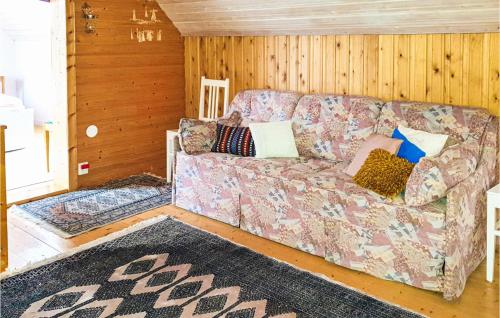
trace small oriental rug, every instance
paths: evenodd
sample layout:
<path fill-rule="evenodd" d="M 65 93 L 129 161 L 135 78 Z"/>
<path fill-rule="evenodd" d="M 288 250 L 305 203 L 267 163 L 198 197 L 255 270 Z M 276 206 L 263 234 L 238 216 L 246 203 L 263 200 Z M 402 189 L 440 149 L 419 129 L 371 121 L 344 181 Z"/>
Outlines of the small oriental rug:
<path fill-rule="evenodd" d="M 150 175 L 144 174 L 110 182 L 100 187 L 80 190 L 13 207 L 9 211 L 31 220 L 43 227 L 65 238 L 75 236 L 137 214 L 171 203 L 171 187 L 164 179 Z"/>
<path fill-rule="evenodd" d="M 116 317 L 125 318 L 212 317 L 241 318 L 272 317 L 276 318 L 307 317 L 341 318 L 358 317 L 400 317 L 411 318 L 420 316 L 338 284 L 292 267 L 210 234 L 171 219 L 164 219 L 152 224 L 143 225 L 98 243 L 83 250 L 47 264 L 1 280 L 2 299 L 1 306 L 2 317 L 82 317 L 91 318 Z"/>

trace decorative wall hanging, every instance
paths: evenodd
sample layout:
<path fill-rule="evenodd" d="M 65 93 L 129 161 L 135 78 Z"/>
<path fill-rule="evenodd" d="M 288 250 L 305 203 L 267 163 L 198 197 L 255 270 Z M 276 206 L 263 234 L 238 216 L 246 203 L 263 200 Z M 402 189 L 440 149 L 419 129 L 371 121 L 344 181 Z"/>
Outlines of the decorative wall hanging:
<path fill-rule="evenodd" d="M 144 0 L 144 17 L 139 19 L 138 15 L 142 15 L 134 9 L 132 11 L 132 17 L 130 21 L 134 24 L 139 25 L 135 29 L 131 27 L 130 34 L 131 40 L 136 40 L 140 43 L 145 42 L 162 41 L 162 30 L 154 27 L 154 25 L 163 22 L 157 18 L 158 9 L 149 9 L 146 3 L 151 1 Z"/>
<path fill-rule="evenodd" d="M 82 5 L 83 18 L 85 19 L 85 32 L 88 33 L 93 33 L 97 30 L 96 29 L 95 25 L 93 24 L 93 20 L 97 19 L 97 15 L 94 14 L 92 9 L 90 5 L 86 2 Z"/>

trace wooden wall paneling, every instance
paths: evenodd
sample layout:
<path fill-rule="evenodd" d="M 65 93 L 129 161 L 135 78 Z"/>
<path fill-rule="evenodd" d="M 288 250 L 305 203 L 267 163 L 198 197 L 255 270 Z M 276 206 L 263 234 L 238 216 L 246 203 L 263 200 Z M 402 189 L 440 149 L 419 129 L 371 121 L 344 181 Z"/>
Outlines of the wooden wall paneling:
<path fill-rule="evenodd" d="M 191 42 L 192 44 L 191 38 L 186 38 L 184 42 L 184 48 L 185 68 L 185 76 L 186 78 L 194 72 L 191 54 L 197 51 L 193 48 L 191 48 Z M 185 92 L 186 104 L 187 106 L 185 112 L 187 115 L 187 111 L 195 108 L 194 103 L 193 89 L 193 85 L 186 80 L 185 87 Z"/>
<path fill-rule="evenodd" d="M 427 98 L 426 96 L 428 102 L 433 102 L 444 103 L 444 94 L 443 90 L 444 80 L 443 74 L 444 62 L 444 39 L 443 35 L 438 34 L 428 35 L 427 76 L 427 81 L 428 85 L 427 94 Z"/>
<path fill-rule="evenodd" d="M 482 85 L 481 104 L 488 108 L 489 100 L 489 89 L 490 89 L 488 80 L 482 80 L 485 79 L 489 79 L 490 63 L 490 42 L 491 34 L 485 34 L 483 37 L 481 33 L 480 35 L 483 39 L 483 49 L 482 51 L 483 55 L 481 63 L 482 67 L 482 72 L 480 80 Z"/>
<path fill-rule="evenodd" d="M 379 61 L 379 41 L 378 36 L 374 35 L 368 35 L 364 37 L 364 61 L 363 59 L 364 67 L 364 73 L 363 78 L 364 82 L 363 89 L 364 95 L 371 96 L 378 96 L 378 77 L 379 67 L 378 69 Z"/>
<path fill-rule="evenodd" d="M 243 84 L 242 89 L 250 89 L 255 88 L 254 74 L 254 62 L 255 64 L 254 55 L 254 37 L 244 37 L 243 40 Z"/>
<path fill-rule="evenodd" d="M 79 11 L 85 0 L 67 1 L 73 5 L 74 15 L 68 12 L 68 26 L 72 25 L 69 17 L 73 17 L 75 27 L 74 38 L 74 59 L 68 49 L 68 64 L 69 70 L 74 66 L 75 78 L 75 91 L 69 94 L 69 122 L 74 121 L 76 126 L 76 140 L 72 143 L 70 138 L 70 159 L 72 154 L 72 149 L 78 150 L 75 162 L 89 161 L 90 165 L 89 174 L 77 177 L 79 187 L 98 185 L 110 180 L 144 172 L 149 172 L 159 175 L 165 175 L 165 130 L 177 128 L 179 119 L 186 114 L 193 114 L 197 107 L 198 98 L 194 99 L 196 86 L 185 84 L 184 76 L 189 76 L 190 82 L 200 72 L 197 41 L 206 41 L 196 38 L 184 41 L 177 30 L 155 2 L 148 2 L 146 7 L 150 10 L 155 9 L 157 18 L 162 21 L 151 25 L 138 25 L 131 22 L 132 10 L 143 16 L 145 8 L 144 3 L 134 0 L 95 0 L 90 3 L 98 18 L 95 22 L 96 32 L 90 35 L 84 31 L 85 22 Z M 155 30 L 155 35 L 153 41 L 138 42 L 135 32 L 138 28 Z M 94 138 L 88 138 L 84 132 L 89 124 L 96 124 L 100 133 Z M 74 116 L 71 109 L 72 98 L 76 98 Z M 157 41 L 158 30 L 162 31 L 161 41 Z M 72 46 L 72 39 L 68 35 L 68 48 Z M 71 91 L 70 76 L 68 76 L 69 93 Z M 72 164 L 70 169 L 77 169 L 76 164 Z"/>
<path fill-rule="evenodd" d="M 349 93 L 355 95 L 363 95 L 364 88 L 364 36 L 360 35 L 350 35 L 349 40 L 349 59 Z"/>
<path fill-rule="evenodd" d="M 265 45 L 266 63 L 266 81 L 265 88 L 276 88 L 276 84 L 277 82 L 276 78 L 278 77 L 277 67 L 276 54 L 276 37 L 266 37 Z"/>
<path fill-rule="evenodd" d="M 463 48 L 463 39 L 461 34 L 445 34 L 445 57 L 444 74 L 445 80 L 444 85 L 444 102 L 451 104 L 461 104 L 462 98 L 462 80 Z"/>
<path fill-rule="evenodd" d="M 427 37 L 429 36 L 423 35 L 411 35 L 410 52 L 410 96 L 409 100 L 425 101 L 428 87 L 427 86 Z"/>
<path fill-rule="evenodd" d="M 379 74 L 379 88 L 378 95 L 382 98 L 387 100 L 392 99 L 393 95 L 394 67 L 394 35 L 381 35 L 379 38 L 379 68 L 382 70 Z"/>
<path fill-rule="evenodd" d="M 489 73 L 488 71 L 489 77 L 488 81 L 489 83 L 488 103 L 489 111 L 492 113 L 500 114 L 500 100 L 499 96 L 500 92 L 500 56 L 499 47 L 500 33 L 494 33 L 490 35 L 490 54 Z"/>
<path fill-rule="evenodd" d="M 309 55 L 310 41 L 310 37 L 306 36 L 299 36 L 299 75 L 298 92 L 309 92 L 310 88 L 309 65 Z"/>
<path fill-rule="evenodd" d="M 224 69 L 231 81 L 231 99 L 235 92 L 247 88 L 266 88 L 298 91 L 304 93 L 331 93 L 375 96 L 387 100 L 409 100 L 469 106 L 477 106 L 486 108 L 498 115 L 499 57 L 499 33 L 486 34 L 373 35 L 341 35 L 307 36 L 302 35 L 255 37 L 221 37 L 227 48 L 227 53 L 217 53 L 218 58 L 225 59 L 218 65 L 225 65 Z M 185 54 L 192 57 L 201 56 L 191 65 L 199 65 L 198 70 L 189 67 L 186 77 L 195 87 L 199 85 L 198 73 L 203 73 L 204 57 L 213 52 L 200 46 L 201 53 Z M 202 37 L 190 37 L 202 43 L 206 40 Z M 190 45 L 185 48 L 197 50 L 196 45 Z M 187 103 L 186 108 L 192 107 Z"/>
<path fill-rule="evenodd" d="M 278 75 L 277 82 L 277 88 L 284 91 L 288 90 L 288 62 L 289 56 L 288 45 L 288 41 L 287 36 L 277 36 L 276 39 L 277 50 L 276 51 L 276 71 Z"/>
<path fill-rule="evenodd" d="M 319 93 L 323 92 L 323 73 L 324 69 L 322 64 L 323 60 L 322 53 L 323 53 L 321 36 L 312 36 L 310 40 L 309 68 L 310 86 L 310 93 Z"/>
<path fill-rule="evenodd" d="M 299 36 L 295 35 L 291 35 L 293 36 L 289 36 L 288 51 L 289 58 L 288 81 L 288 86 L 289 90 L 294 91 L 298 91 L 299 74 L 300 54 L 299 45 L 300 39 L 299 41 Z"/>
<path fill-rule="evenodd" d="M 484 37 L 480 34 L 470 34 L 470 49 L 469 62 L 470 64 L 468 76 L 469 76 L 468 81 L 469 85 L 468 86 L 469 91 L 468 98 L 468 103 L 474 105 L 481 105 L 482 99 L 482 91 L 483 87 L 482 83 L 483 61 L 483 43 Z"/>
<path fill-rule="evenodd" d="M 322 36 L 323 42 L 323 68 L 324 68 L 322 73 L 323 77 L 323 92 L 333 92 L 335 89 L 335 48 L 336 50 L 335 41 L 335 35 Z"/>
<path fill-rule="evenodd" d="M 254 88 L 261 89 L 265 87 L 265 37 L 259 36 L 254 38 L 255 43 L 254 48 L 254 70 L 255 74 L 254 83 Z"/>
<path fill-rule="evenodd" d="M 336 44 L 335 60 L 336 58 L 335 69 L 335 80 L 336 78 L 335 92 L 342 94 L 346 94 L 349 90 L 349 35 L 339 35 L 335 37 Z"/>
<path fill-rule="evenodd" d="M 409 99 L 410 77 L 410 65 L 409 61 L 410 47 L 409 35 L 394 35 L 394 57 L 395 61 L 394 66 L 394 81 L 393 98 L 396 100 L 405 100 Z"/>

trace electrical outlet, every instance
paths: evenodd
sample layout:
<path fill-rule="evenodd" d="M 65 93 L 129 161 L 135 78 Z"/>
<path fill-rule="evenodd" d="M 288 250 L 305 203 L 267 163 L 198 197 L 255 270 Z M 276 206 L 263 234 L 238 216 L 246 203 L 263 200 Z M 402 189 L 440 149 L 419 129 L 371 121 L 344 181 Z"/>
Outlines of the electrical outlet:
<path fill-rule="evenodd" d="M 88 174 L 90 166 L 88 162 L 83 162 L 78 164 L 78 175 L 83 175 Z"/>

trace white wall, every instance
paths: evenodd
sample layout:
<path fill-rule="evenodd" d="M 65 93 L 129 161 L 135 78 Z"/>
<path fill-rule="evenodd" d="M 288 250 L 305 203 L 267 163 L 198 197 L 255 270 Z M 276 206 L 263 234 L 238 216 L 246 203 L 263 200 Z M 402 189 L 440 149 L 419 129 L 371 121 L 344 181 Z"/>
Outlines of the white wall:
<path fill-rule="evenodd" d="M 13 96 L 17 96 L 16 83 L 16 74 L 15 67 L 16 63 L 14 42 L 4 31 L 0 29 L 0 75 L 6 76 L 6 93 Z"/>
<path fill-rule="evenodd" d="M 50 34 L 45 38 L 37 40 L 23 40 L 15 41 L 16 75 L 18 79 L 17 88 L 18 97 L 22 99 L 25 106 L 35 109 L 35 121 L 40 124 L 53 119 L 53 109 L 55 101 L 54 95 L 54 87 L 52 79 L 51 46 Z"/>
<path fill-rule="evenodd" d="M 25 106 L 35 110 L 35 120 L 37 124 L 42 124 L 47 121 L 54 120 L 53 108 L 56 101 L 52 61 L 52 40 L 51 33 L 53 9 L 49 3 L 36 0 L 0 0 L 0 75 L 6 76 L 6 89 L 8 94 L 18 97 L 22 100 Z M 23 20 L 16 19 L 11 12 L 22 12 Z"/>

